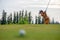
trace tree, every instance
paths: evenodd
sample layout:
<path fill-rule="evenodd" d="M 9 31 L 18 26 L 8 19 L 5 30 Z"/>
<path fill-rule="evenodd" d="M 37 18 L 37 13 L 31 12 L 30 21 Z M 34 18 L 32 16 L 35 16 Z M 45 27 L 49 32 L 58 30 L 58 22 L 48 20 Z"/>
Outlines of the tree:
<path fill-rule="evenodd" d="M 22 19 L 24 15 L 24 10 L 22 10 Z"/>
<path fill-rule="evenodd" d="M 42 18 L 42 24 L 44 24 L 44 18 Z"/>
<path fill-rule="evenodd" d="M 14 11 L 14 16 L 13 21 L 14 25 L 16 22 L 16 15 Z"/>
<path fill-rule="evenodd" d="M 33 20 L 32 19 L 32 24 L 34 24 Z"/>
<path fill-rule="evenodd" d="M 24 17 L 23 19 L 24 10 L 22 10 L 21 12 L 20 10 L 19 17 L 19 24 L 24 24 Z"/>
<path fill-rule="evenodd" d="M 37 24 L 37 20 L 38 20 L 36 15 L 35 18 L 35 24 Z"/>
<path fill-rule="evenodd" d="M 12 12 L 10 15 L 10 23 L 12 23 Z"/>
<path fill-rule="evenodd" d="M 27 17 L 27 9 L 25 12 L 25 17 Z"/>
<path fill-rule="evenodd" d="M 10 24 L 10 20 L 8 15 L 7 22 L 9 24 Z"/>
<path fill-rule="evenodd" d="M 57 22 L 56 20 L 56 24 L 59 24 L 58 20 Z"/>
<path fill-rule="evenodd" d="M 12 12 L 8 17 L 7 19 L 7 23 L 10 24 L 12 24 Z"/>
<path fill-rule="evenodd" d="M 41 24 L 41 18 L 42 17 L 38 16 L 38 24 Z"/>
<path fill-rule="evenodd" d="M 20 11 L 18 16 L 20 20 L 21 15 L 22 17 L 21 11 Z"/>
<path fill-rule="evenodd" d="M 21 17 L 21 12 L 20 10 L 18 18 L 19 22 L 17 23 L 20 23 Z"/>
<path fill-rule="evenodd" d="M 1 25 L 2 24 L 6 24 L 6 14 L 5 10 L 3 10 L 2 17 Z"/>
<path fill-rule="evenodd" d="M 24 19 L 24 24 L 28 24 L 28 20 L 27 11 L 26 9 Z"/>
<path fill-rule="evenodd" d="M 29 12 L 29 21 L 28 19 L 30 25 L 31 23 L 31 12 Z"/>
<path fill-rule="evenodd" d="M 52 18 L 52 24 L 54 24 L 54 18 Z"/>
<path fill-rule="evenodd" d="M 0 23 L 1 25 L 1 21 L 0 19 Z"/>
<path fill-rule="evenodd" d="M 18 23 L 18 11 L 17 14 L 16 23 Z"/>

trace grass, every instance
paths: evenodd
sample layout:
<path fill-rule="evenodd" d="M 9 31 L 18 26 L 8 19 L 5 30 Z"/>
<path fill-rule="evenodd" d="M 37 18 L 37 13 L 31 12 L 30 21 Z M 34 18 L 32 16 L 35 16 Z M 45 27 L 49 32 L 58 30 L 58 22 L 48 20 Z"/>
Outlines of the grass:
<path fill-rule="evenodd" d="M 0 25 L 0 40 L 60 40 L 60 24 L 47 24 L 49 25 L 43 24 L 36 24 L 38 25 L 34 24 L 23 24 L 25 25 L 21 24 L 22 25 L 16 24 L 12 24 L 8 25 Z M 19 32 L 20 29 L 24 29 L 26 32 L 26 36 L 22 37 L 20 37 L 18 32 Z"/>

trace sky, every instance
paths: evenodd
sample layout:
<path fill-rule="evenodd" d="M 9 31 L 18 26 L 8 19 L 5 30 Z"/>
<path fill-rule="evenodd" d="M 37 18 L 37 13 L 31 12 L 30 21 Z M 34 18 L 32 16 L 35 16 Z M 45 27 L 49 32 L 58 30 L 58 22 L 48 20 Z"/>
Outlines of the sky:
<path fill-rule="evenodd" d="M 49 2 L 49 0 L 0 0 L 0 19 L 2 14 L 3 8 L 7 13 L 8 16 L 11 12 L 12 13 L 12 15 L 15 10 L 16 12 L 20 10 L 24 10 L 22 9 L 26 10 L 31 11 L 31 13 L 33 17 L 34 20 L 34 16 L 37 15 L 38 15 L 40 9 L 41 10 L 46 10 L 48 2 Z M 55 21 L 59 21 L 60 23 L 60 0 L 50 0 L 50 1 L 47 11 L 47 14 L 50 18 L 51 21 L 53 17 L 55 19 Z"/>

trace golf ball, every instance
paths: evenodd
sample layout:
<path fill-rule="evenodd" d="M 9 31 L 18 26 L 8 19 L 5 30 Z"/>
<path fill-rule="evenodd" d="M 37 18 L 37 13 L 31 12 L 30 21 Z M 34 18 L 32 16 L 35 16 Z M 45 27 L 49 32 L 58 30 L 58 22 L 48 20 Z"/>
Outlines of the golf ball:
<path fill-rule="evenodd" d="M 20 36 L 24 36 L 26 34 L 25 30 L 22 29 L 20 30 L 19 31 Z"/>

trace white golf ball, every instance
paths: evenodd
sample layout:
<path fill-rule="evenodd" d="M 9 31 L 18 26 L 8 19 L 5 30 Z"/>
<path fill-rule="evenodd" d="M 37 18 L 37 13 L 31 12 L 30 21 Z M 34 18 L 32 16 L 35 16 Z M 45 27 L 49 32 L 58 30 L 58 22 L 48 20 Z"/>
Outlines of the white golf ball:
<path fill-rule="evenodd" d="M 23 30 L 19 30 L 19 32 L 20 36 L 24 36 L 26 34 L 25 30 L 21 29 Z"/>

